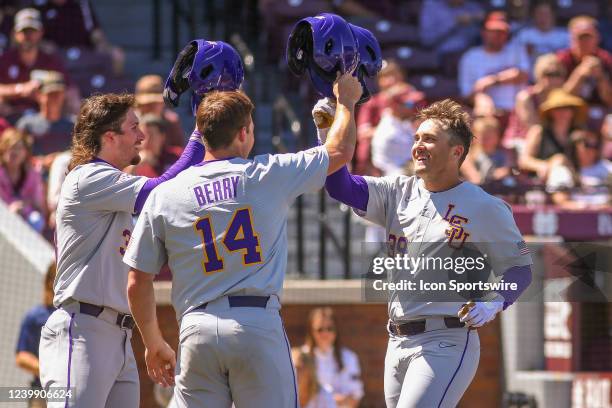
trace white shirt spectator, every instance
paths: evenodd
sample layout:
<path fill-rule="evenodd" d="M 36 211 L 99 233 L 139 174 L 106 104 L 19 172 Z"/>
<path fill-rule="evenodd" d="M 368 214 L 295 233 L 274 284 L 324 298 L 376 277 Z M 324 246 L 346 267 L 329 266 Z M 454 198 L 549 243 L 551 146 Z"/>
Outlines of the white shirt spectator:
<path fill-rule="evenodd" d="M 608 184 L 608 180 L 612 175 L 612 162 L 602 159 L 591 166 L 581 169 L 579 176 L 582 187 L 587 189 L 590 188 L 604 186 Z M 557 166 L 552 169 L 546 183 L 546 188 L 548 192 L 553 192 L 575 188 L 576 185 L 571 172 L 566 166 Z"/>
<path fill-rule="evenodd" d="M 337 406 L 332 392 L 330 388 L 322 385 L 321 386 L 318 394 L 306 404 L 303 408 L 336 408 Z"/>
<path fill-rule="evenodd" d="M 69 163 L 71 159 L 71 155 L 70 151 L 66 151 L 57 155 L 54 159 L 50 168 L 48 182 L 47 201 L 50 212 L 52 212 L 56 210 L 60 192 L 61 191 L 61 187 L 68 171 Z"/>
<path fill-rule="evenodd" d="M 490 53 L 484 50 L 482 46 L 472 48 L 465 53 L 460 60 L 459 69 L 459 85 L 462 96 L 467 97 L 472 93 L 474 85 L 478 79 L 511 68 L 517 68 L 528 73 L 530 69 L 530 62 L 524 47 L 511 44 L 507 44 L 500 52 L 494 53 Z M 493 86 L 485 92 L 493 99 L 496 107 L 509 111 L 513 109 L 516 95 L 520 90 L 524 88 L 524 84 L 503 84 Z"/>
<path fill-rule="evenodd" d="M 411 151 L 414 140 L 414 129 L 410 121 L 406 120 L 402 120 L 388 113 L 383 113 L 382 117 L 374 132 L 371 144 L 372 158 L 372 163 L 386 175 L 398 175 L 403 174 L 404 167 L 411 158 Z"/>
<path fill-rule="evenodd" d="M 341 348 L 341 356 L 344 367 L 342 371 L 338 373 L 338 368 L 334 357 L 333 350 L 325 353 L 315 348 L 315 355 L 317 371 L 317 377 L 321 385 L 332 390 L 333 394 L 349 395 L 356 399 L 360 399 L 364 396 L 363 384 L 361 380 L 361 374 L 359 362 L 356 354 L 345 348 Z"/>
<path fill-rule="evenodd" d="M 588 167 L 583 168 L 580 172 L 580 176 L 582 185 L 591 187 L 598 186 L 607 185 L 610 178 L 612 174 L 612 162 L 608 160 L 602 159 L 593 165 Z"/>

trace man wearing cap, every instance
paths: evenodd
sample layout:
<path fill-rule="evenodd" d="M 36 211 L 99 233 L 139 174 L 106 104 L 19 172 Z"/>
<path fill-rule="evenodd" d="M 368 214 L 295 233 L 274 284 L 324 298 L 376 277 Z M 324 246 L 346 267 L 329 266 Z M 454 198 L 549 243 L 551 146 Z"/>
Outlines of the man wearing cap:
<path fill-rule="evenodd" d="M 184 147 L 184 134 L 179 117 L 176 113 L 165 106 L 162 94 L 163 92 L 163 79 L 158 75 L 145 75 L 138 80 L 135 87 L 136 111 L 139 116 L 149 115 L 150 114 L 161 117 L 166 123 L 166 145 Z"/>
<path fill-rule="evenodd" d="M 561 62 L 570 74 L 564 85 L 565 90 L 586 100 L 589 104 L 602 105 L 606 107 L 612 107 L 612 87 L 611 83 L 612 73 L 612 54 L 599 47 L 600 37 L 596 20 L 588 16 L 577 16 L 570 20 L 568 27 L 570 34 L 570 48 L 558 51 L 558 56 Z"/>
<path fill-rule="evenodd" d="M 529 59 L 524 47 L 508 43 L 510 27 L 503 13 L 492 11 L 485 21 L 481 34 L 483 41 L 483 45 L 469 49 L 461 58 L 458 71 L 459 77 L 459 85 L 462 96 L 471 99 L 474 104 L 474 113 L 478 115 L 491 115 L 497 113 L 507 113 L 513 109 L 516 95 L 528 82 Z"/>
<path fill-rule="evenodd" d="M 35 93 L 40 83 L 31 77 L 31 71 L 36 70 L 47 70 L 60 71 L 66 79 L 66 72 L 62 62 L 58 56 L 43 51 L 40 46 L 43 35 L 42 24 L 39 11 L 31 8 L 21 9 L 15 16 L 13 32 L 15 47 L 6 51 L 0 58 L 0 97 L 7 105 L 8 109 L 4 112 L 6 116 L 15 120 L 25 111 L 29 109 L 33 110 L 37 108 Z"/>
<path fill-rule="evenodd" d="M 58 71 L 52 71 L 34 70 L 31 77 L 41 85 L 34 94 L 39 107 L 39 112 L 25 114 L 16 122 L 16 127 L 27 132 L 34 137 L 33 154 L 37 156 L 45 156 L 43 166 L 48 169 L 57 153 L 69 149 L 74 122 L 63 114 L 66 87 L 63 74 Z"/>

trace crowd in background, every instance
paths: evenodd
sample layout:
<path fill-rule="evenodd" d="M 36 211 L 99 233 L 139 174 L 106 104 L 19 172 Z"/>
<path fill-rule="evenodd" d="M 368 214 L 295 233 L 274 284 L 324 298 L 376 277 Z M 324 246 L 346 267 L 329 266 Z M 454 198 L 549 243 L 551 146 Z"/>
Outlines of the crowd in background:
<path fill-rule="evenodd" d="M 422 48 L 434 53 L 441 70 L 455 78 L 457 89 L 453 97 L 466 105 L 473 114 L 475 141 L 461 171 L 466 179 L 495 192 L 512 194 L 514 202 L 525 201 L 525 192 L 536 188 L 548 193 L 549 202 L 570 207 L 607 205 L 612 153 L 612 116 L 612 55 L 604 47 L 611 44 L 609 20 L 576 15 L 565 25 L 558 24 L 556 1 L 521 2 L 522 7 L 491 10 L 487 1 L 455 0 L 424 0 L 408 4 L 418 4 L 415 35 Z M 69 150 L 72 127 L 82 98 L 92 92 L 81 85 L 82 66 L 96 54 L 113 68 L 109 76 L 121 74 L 126 53 L 107 41 L 89 1 L 65 0 L 13 1 L 3 7 L 0 18 L 0 198 L 39 232 L 52 237 L 57 199 L 70 156 Z M 411 84 L 406 78 L 406 62 L 393 53 L 386 60 L 376 82 L 377 93 L 358 110 L 358 145 L 353 166 L 356 173 L 373 175 L 410 174 L 412 136 L 418 124 L 414 119 L 416 111 L 434 100 L 420 84 Z M 129 171 L 152 177 L 161 174 L 180 154 L 185 135 L 177 114 L 163 105 L 163 79 L 156 75 L 147 75 L 134 82 L 141 126 L 146 136 L 142 152 L 142 164 Z M 333 1 L 334 10 L 367 26 L 367 21 L 391 21 L 401 19 L 402 13 L 394 13 L 392 1 Z M 261 0 L 260 8 L 268 7 L 285 0 Z M 87 54 L 89 59 L 75 62 L 74 53 Z M 375 31 L 385 52 L 385 35 Z"/>
<path fill-rule="evenodd" d="M 424 57 L 416 48 L 396 47 L 400 34 L 412 35 L 421 50 L 428 50 L 435 72 L 424 71 L 441 84 L 443 76 L 455 84 L 456 93 L 443 88 L 443 93 L 463 103 L 472 112 L 475 139 L 461 170 L 465 179 L 504 196 L 515 203 L 530 203 L 528 191 L 541 191 L 549 203 L 571 208 L 609 206 L 612 168 L 612 5 L 602 0 L 601 15 L 570 15 L 562 24 L 556 14 L 559 1 L 502 1 L 471 0 L 368 1 L 369 0 L 312 1 L 367 27 L 369 22 L 388 56 L 375 82 L 376 91 L 370 101 L 358 108 L 358 144 L 353 162 L 354 173 L 371 175 L 411 174 L 412 148 L 416 111 L 437 99 L 426 82 L 410 82 L 415 59 Z M 82 99 L 122 75 L 126 53 L 107 41 L 89 0 L 5 0 L 0 8 L 0 199 L 33 228 L 51 240 L 61 185 L 68 168 L 72 128 Z M 301 404 L 306 407 L 356 407 L 363 396 L 358 357 L 340 345 L 331 309 L 316 309 L 311 313 L 306 344 L 292 351 L 299 379 Z M 163 77 L 146 75 L 133 82 L 140 125 L 146 137 L 142 145 L 141 164 L 127 171 L 150 177 L 160 176 L 180 155 L 186 135 L 178 115 L 163 104 Z M 18 349 L 18 363 L 25 369 L 36 374 L 36 366 L 26 353 L 37 350 L 28 327 L 39 322 L 51 306 L 48 299 L 25 320 Z M 260 10 L 282 9 L 290 0 L 259 0 Z M 89 62 L 98 61 L 107 68 L 106 77 L 88 72 Z M 261 16 L 266 26 L 276 30 L 272 12 Z M 395 44 L 388 55 L 385 40 Z M 491 7 L 496 2 L 508 7 Z"/>
<path fill-rule="evenodd" d="M 531 4 L 532 22 L 518 26 L 505 12 L 495 11 L 485 14 L 478 2 L 455 0 L 424 0 L 421 12 L 420 36 L 423 44 L 433 47 L 443 61 L 449 53 L 456 53 L 458 94 L 454 96 L 470 109 L 473 119 L 474 142 L 461 170 L 465 179 L 506 197 L 515 203 L 524 203 L 527 190 L 545 191 L 549 203 L 571 208 L 608 206 L 612 151 L 612 54 L 604 49 L 598 22 L 595 18 L 584 15 L 576 16 L 569 20 L 567 28 L 556 25 L 555 2 L 539 1 Z M 358 111 L 359 140 L 355 161 L 355 172 L 372 175 L 411 174 L 410 148 L 414 131 L 419 125 L 414 119 L 417 109 L 430 101 L 425 94 L 407 82 L 401 68 L 396 61 L 386 61 L 378 78 L 379 93 Z"/>

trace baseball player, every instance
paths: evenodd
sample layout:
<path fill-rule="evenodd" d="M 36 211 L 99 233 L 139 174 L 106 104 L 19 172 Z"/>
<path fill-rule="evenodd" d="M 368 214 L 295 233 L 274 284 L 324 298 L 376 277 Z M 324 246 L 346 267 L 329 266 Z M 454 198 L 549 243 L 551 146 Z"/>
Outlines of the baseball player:
<path fill-rule="evenodd" d="M 120 170 L 139 161 L 138 149 L 143 139 L 134 110 L 134 95 L 105 94 L 90 97 L 82 105 L 74 130 L 71 161 L 68 174 L 62 186 L 57 211 L 56 247 L 57 253 L 57 275 L 54 287 L 54 305 L 59 308 L 49 317 L 41 332 L 40 351 L 40 378 L 44 389 L 70 389 L 64 401 L 49 401 L 48 407 L 139 407 L 139 383 L 137 369 L 130 342 L 134 322 L 130 314 L 125 290 L 128 269 L 121 260 L 129 241 L 133 225 L 132 216 L 139 213 L 152 190 L 191 165 L 201 162 L 205 153 L 200 134 L 194 131 L 183 153 L 174 165 L 158 178 L 151 179 L 129 175 Z"/>
<path fill-rule="evenodd" d="M 389 340 L 385 363 L 384 389 L 387 407 L 455 407 L 472 380 L 477 368 L 480 352 L 479 338 L 476 329 L 493 320 L 496 315 L 515 301 L 531 281 L 531 258 L 513 218 L 510 208 L 505 202 L 486 193 L 479 187 L 460 179 L 459 168 L 468 152 L 472 138 L 467 115 L 457 103 L 447 99 L 433 104 L 419 113 L 422 122 L 416 132 L 412 153 L 416 176 L 363 177 L 351 175 L 345 167 L 327 178 L 326 188 L 331 196 L 355 209 L 358 214 L 386 229 L 387 243 L 390 253 L 405 253 L 419 258 L 419 248 L 427 247 L 429 243 L 456 248 L 471 242 L 485 253 L 494 272 L 508 283 L 516 283 L 516 290 L 499 290 L 473 302 L 423 301 L 422 297 L 415 302 L 412 291 L 389 291 Z M 322 99 L 315 107 L 313 115 L 333 115 L 333 105 Z M 391 273 L 391 281 L 406 279 L 406 274 Z M 414 271 L 416 279 L 428 276 L 419 274 L 426 271 L 422 269 Z M 325 129 L 318 132 L 324 141 Z M 319 118 L 314 123 L 325 123 Z"/>
<path fill-rule="evenodd" d="M 196 123 L 206 146 L 205 161 L 153 192 L 140 215 L 124 260 L 129 266 L 128 293 L 130 307 L 143 338 L 148 372 L 153 380 L 164 385 L 174 383 L 176 355 L 161 337 L 156 316 L 152 279 L 166 261 L 173 272 L 172 302 L 180 322 L 179 353 L 174 400 L 178 407 L 229 408 L 233 402 L 237 408 L 286 408 L 298 406 L 295 380 L 289 346 L 279 314 L 279 298 L 287 262 L 286 223 L 291 202 L 300 194 L 322 187 L 326 176 L 342 167 L 354 153 L 355 136 L 354 108 L 362 93 L 360 82 L 348 72 L 338 78 L 334 85 L 338 108 L 329 138 L 324 145 L 294 154 L 263 155 L 247 160 L 254 143 L 251 100 L 241 92 L 210 93 L 198 107 Z"/>

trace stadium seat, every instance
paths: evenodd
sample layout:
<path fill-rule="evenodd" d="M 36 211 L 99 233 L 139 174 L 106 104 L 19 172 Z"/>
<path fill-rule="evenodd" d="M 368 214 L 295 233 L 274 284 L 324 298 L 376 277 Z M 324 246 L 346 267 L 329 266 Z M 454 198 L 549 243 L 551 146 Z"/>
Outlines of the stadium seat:
<path fill-rule="evenodd" d="M 104 71 L 109 70 L 112 66 L 112 61 L 109 54 L 101 53 L 91 49 L 76 47 L 73 47 L 61 50 L 61 55 L 67 70 L 71 73 L 78 71 L 86 72 L 91 71 Z"/>
<path fill-rule="evenodd" d="M 384 59 L 394 59 L 405 69 L 411 72 L 414 71 L 431 71 L 436 70 L 439 66 L 437 54 L 434 51 L 412 46 L 400 46 L 383 49 L 382 53 Z"/>
<path fill-rule="evenodd" d="M 419 38 L 417 26 L 402 23 L 387 21 L 389 20 L 370 20 L 368 21 L 363 21 L 360 25 L 369 30 L 376 36 L 382 48 L 394 45 L 419 44 Z"/>
<path fill-rule="evenodd" d="M 410 1 L 402 2 L 398 7 L 399 20 L 405 23 L 416 25 L 418 25 L 419 18 L 422 7 L 423 1 L 421 0 L 414 0 Z"/>
<path fill-rule="evenodd" d="M 266 11 L 268 22 L 277 22 L 278 20 L 287 21 L 295 21 L 304 17 L 311 16 L 326 12 L 332 12 L 329 2 L 324 0 L 278 0 L 269 2 L 267 11 Z"/>
<path fill-rule="evenodd" d="M 117 78 L 106 73 L 98 72 L 80 72 L 72 75 L 72 78 L 80 90 L 83 97 L 87 97 L 95 93 L 122 92 L 126 91 L 133 92 L 134 82 L 126 78 Z"/>
<path fill-rule="evenodd" d="M 588 15 L 597 18 L 599 15 L 599 0 L 556 0 L 556 13 L 559 19 L 563 21 L 567 21 L 573 17 L 579 15 Z"/>
<path fill-rule="evenodd" d="M 408 77 L 408 82 L 415 86 L 419 90 L 425 93 L 427 101 L 431 102 L 449 97 L 457 98 L 459 95 L 458 85 L 456 79 L 447 77 L 437 74 L 426 74 L 422 75 L 416 75 Z"/>

